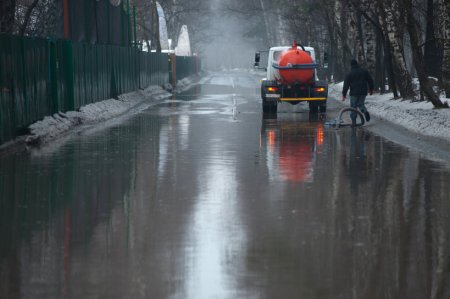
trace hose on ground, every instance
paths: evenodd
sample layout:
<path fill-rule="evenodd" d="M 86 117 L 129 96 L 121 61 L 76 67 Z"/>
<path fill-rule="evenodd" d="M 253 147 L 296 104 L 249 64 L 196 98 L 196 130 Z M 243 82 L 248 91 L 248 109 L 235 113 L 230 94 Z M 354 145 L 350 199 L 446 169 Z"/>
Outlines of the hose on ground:
<path fill-rule="evenodd" d="M 359 117 L 361 121 L 361 122 L 356 124 L 356 126 L 363 126 L 365 122 L 364 116 L 363 113 L 356 109 L 351 107 L 347 107 L 340 110 L 338 116 L 333 123 L 330 123 L 328 124 L 337 128 L 343 127 L 346 126 L 350 126 L 350 124 L 342 124 L 342 117 L 343 113 L 348 112 L 355 112 Z"/>

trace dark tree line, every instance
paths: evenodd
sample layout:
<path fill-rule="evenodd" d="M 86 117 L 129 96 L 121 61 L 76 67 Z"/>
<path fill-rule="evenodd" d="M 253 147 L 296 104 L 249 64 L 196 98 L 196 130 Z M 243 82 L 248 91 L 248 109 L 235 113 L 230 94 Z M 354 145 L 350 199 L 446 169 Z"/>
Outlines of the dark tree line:
<path fill-rule="evenodd" d="M 445 107 L 439 97 L 439 92 L 445 92 L 446 97 L 450 98 L 450 1 L 446 0 L 275 0 L 255 0 L 245 1 L 232 0 L 227 8 L 230 13 L 235 13 L 254 20 L 250 23 L 249 32 L 258 32 L 258 38 L 265 47 L 289 43 L 294 38 L 304 44 L 314 46 L 321 54 L 319 60 L 323 60 L 323 53 L 327 52 L 329 67 L 326 71 L 329 79 L 342 80 L 350 61 L 353 57 L 364 64 L 375 77 L 378 89 L 384 93 L 387 83 L 396 97 L 414 100 L 426 98 L 436 107 Z M 418 78 L 420 89 L 415 88 L 413 78 Z"/>

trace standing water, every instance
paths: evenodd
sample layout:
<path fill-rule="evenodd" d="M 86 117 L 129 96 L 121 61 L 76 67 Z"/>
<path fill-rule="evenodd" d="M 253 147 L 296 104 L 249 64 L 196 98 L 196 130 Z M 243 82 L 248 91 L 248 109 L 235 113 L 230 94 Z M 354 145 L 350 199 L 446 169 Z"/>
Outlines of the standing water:
<path fill-rule="evenodd" d="M 96 131 L 87 131 L 52 146 L 0 158 L 0 298 L 327 298 L 446 298 L 450 296 L 448 271 L 450 224 L 449 165 L 425 159 L 418 153 L 395 144 L 362 129 L 336 129 L 324 127 L 324 121 L 311 120 L 306 110 L 299 113 L 279 113 L 277 117 L 261 117 L 258 93 L 258 80 L 245 72 L 213 75 L 209 81 L 168 101 L 156 103 L 147 110 L 123 123 L 103 127 Z M 330 107 L 328 118 L 337 113 L 337 108 Z"/>

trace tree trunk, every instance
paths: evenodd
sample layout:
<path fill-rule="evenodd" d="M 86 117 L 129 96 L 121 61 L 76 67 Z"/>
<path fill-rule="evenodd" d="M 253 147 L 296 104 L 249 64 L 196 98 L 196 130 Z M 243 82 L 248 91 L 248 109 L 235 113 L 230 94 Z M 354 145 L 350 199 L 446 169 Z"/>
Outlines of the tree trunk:
<path fill-rule="evenodd" d="M 346 12 L 347 10 L 343 8 L 343 5 L 340 0 L 335 1 L 334 10 L 334 20 L 339 38 L 343 47 L 343 59 L 345 60 L 343 61 L 349 60 L 345 58 L 348 56 L 353 56 L 353 52 L 348 42 L 349 41 L 347 23 L 342 19 L 346 20 L 348 16 Z M 349 61 L 346 63 L 348 64 L 350 62 Z"/>
<path fill-rule="evenodd" d="M 371 74 L 375 74 L 376 56 L 375 58 L 376 52 L 376 44 L 375 37 L 376 39 L 375 31 L 373 26 L 368 20 L 364 19 L 363 21 L 364 29 L 364 38 L 366 45 L 366 52 L 365 56 L 366 62 L 366 66 L 368 70 Z"/>
<path fill-rule="evenodd" d="M 363 34 L 362 21 L 362 17 L 360 12 L 354 11 L 353 14 L 355 14 L 356 26 L 356 41 L 355 39 L 356 45 L 356 49 L 355 49 L 357 57 L 357 60 L 367 67 L 367 62 L 364 39 Z"/>
<path fill-rule="evenodd" d="M 388 77 L 389 86 L 391 87 L 394 97 L 395 98 L 399 98 L 399 96 L 397 86 L 399 86 L 400 85 L 396 82 L 398 81 L 394 71 L 394 65 L 392 57 L 392 48 L 388 37 L 386 37 L 384 44 L 384 49 L 386 68 L 387 73 Z"/>
<path fill-rule="evenodd" d="M 385 56 L 383 51 L 384 49 L 384 38 L 381 32 L 377 31 L 375 36 L 376 38 L 375 46 L 376 44 L 375 53 L 375 59 L 374 66 L 375 64 L 374 75 L 374 84 L 375 90 L 379 90 L 382 95 L 386 90 L 385 86 L 386 84 L 385 80 L 386 76 L 385 73 L 385 69 L 386 69 L 384 56 Z"/>
<path fill-rule="evenodd" d="M 426 33 L 424 51 L 424 56 L 425 60 L 426 68 L 428 75 L 438 78 L 440 77 L 440 72 L 441 58 L 439 54 L 436 36 L 435 37 L 434 20 L 434 6 L 433 4 L 434 0 L 427 0 L 427 6 L 426 29 Z"/>
<path fill-rule="evenodd" d="M 440 13 L 441 21 L 443 24 L 443 35 L 444 39 L 443 44 L 443 50 L 442 73 L 442 81 L 447 98 L 450 98 L 450 1 L 446 0 L 441 0 L 441 6 Z"/>
<path fill-rule="evenodd" d="M 267 39 L 267 43 L 270 45 L 272 42 L 272 37 L 270 24 L 268 18 L 267 12 L 265 6 L 264 0 L 259 0 L 262 12 L 264 22 Z"/>
<path fill-rule="evenodd" d="M 345 35 L 345 40 L 350 47 L 352 57 L 362 64 L 365 64 L 364 52 L 362 42 L 362 32 L 361 25 L 360 21 L 361 19 L 354 6 L 350 4 L 348 0 L 342 0 L 344 9 L 343 14 L 343 18 L 347 21 L 344 29 L 343 27 L 341 31 L 343 38 Z"/>
<path fill-rule="evenodd" d="M 11 34 L 13 33 L 15 17 L 15 14 L 16 0 L 1 0 L 0 3 L 0 33 L 4 33 Z"/>
<path fill-rule="evenodd" d="M 400 18 L 398 0 L 382 0 L 383 7 L 380 10 L 380 22 L 385 22 L 385 26 L 386 34 L 391 45 L 393 60 L 396 66 L 395 69 L 398 73 L 398 80 L 397 80 L 400 93 L 402 97 L 412 99 L 415 97 L 415 93 L 413 89 L 411 76 L 407 68 L 404 56 L 402 35 L 400 34 L 400 30 L 397 23 Z"/>
<path fill-rule="evenodd" d="M 383 36 L 382 27 L 378 20 L 378 16 L 376 12 L 376 6 L 374 0 L 352 0 L 350 1 L 357 11 L 363 18 L 360 19 L 361 27 L 359 30 L 362 32 L 361 37 L 361 46 L 364 53 L 365 64 L 368 70 L 376 79 L 375 81 L 376 89 L 383 91 L 384 87 L 384 81 L 382 73 L 383 68 L 381 65 L 383 60 L 382 56 L 382 46 L 384 38 Z"/>
<path fill-rule="evenodd" d="M 325 20 L 326 22 L 329 39 L 328 58 L 328 68 L 326 72 L 327 76 L 327 79 L 331 81 L 336 79 L 336 72 L 337 68 L 336 64 L 337 60 L 337 50 L 338 46 L 337 43 L 337 39 L 335 35 L 335 28 L 334 23 L 330 17 L 330 12 L 327 8 L 326 15 L 327 16 Z"/>
<path fill-rule="evenodd" d="M 436 108 L 441 108 L 445 107 L 443 103 L 440 100 L 437 94 L 434 92 L 432 84 L 428 77 L 425 63 L 424 58 L 422 54 L 419 42 L 418 31 L 416 25 L 416 21 L 413 14 L 412 8 L 412 4 L 411 0 L 405 0 L 406 22 L 408 32 L 410 37 L 413 60 L 413 62 L 417 72 L 421 88 L 425 95 L 431 102 Z"/>
<path fill-rule="evenodd" d="M 28 7 L 25 15 L 23 23 L 21 26 L 20 31 L 20 35 L 22 36 L 24 35 L 29 22 L 29 20 L 31 16 L 32 12 L 37 5 L 39 1 L 40 0 L 34 0 L 32 4 Z"/>
<path fill-rule="evenodd" d="M 161 51 L 160 33 L 159 22 L 159 18 L 157 9 L 156 0 L 152 0 L 151 4 L 152 18 L 152 34 L 153 38 L 152 39 L 152 43 L 156 48 L 156 52 L 160 53 Z"/>

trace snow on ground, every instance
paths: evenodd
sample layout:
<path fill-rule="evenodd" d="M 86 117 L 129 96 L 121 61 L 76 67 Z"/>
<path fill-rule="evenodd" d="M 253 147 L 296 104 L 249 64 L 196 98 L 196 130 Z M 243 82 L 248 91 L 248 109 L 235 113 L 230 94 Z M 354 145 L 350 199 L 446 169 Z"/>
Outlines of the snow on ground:
<path fill-rule="evenodd" d="M 137 106 L 144 101 L 149 100 L 158 100 L 170 97 L 171 94 L 158 86 L 152 86 L 146 89 L 121 95 L 116 99 L 110 99 L 86 105 L 82 107 L 77 111 L 60 112 L 51 116 L 47 116 L 42 120 L 35 123 L 29 126 L 30 134 L 25 137 L 25 142 L 29 144 L 43 144 L 64 135 L 77 126 L 87 124 L 92 124 L 107 120 L 121 115 L 126 113 Z"/>
<path fill-rule="evenodd" d="M 171 97 L 173 93 L 180 93 L 192 87 L 198 80 L 198 76 L 194 75 L 177 82 L 176 88 L 173 88 L 170 84 L 166 84 L 162 87 L 158 86 L 151 86 L 145 89 L 121 95 L 116 99 L 110 99 L 94 103 L 81 107 L 78 111 L 58 112 L 51 116 L 46 116 L 43 120 L 36 122 L 29 126 L 30 134 L 25 136 L 18 137 L 18 138 L 1 146 L 0 149 L 4 149 L 24 141 L 28 144 L 44 144 L 67 134 L 77 126 L 93 124 L 108 120 L 125 114 L 131 111 L 136 112 L 146 109 L 149 105 L 141 105 L 142 103 L 156 101 Z"/>
<path fill-rule="evenodd" d="M 172 96 L 171 92 L 178 93 L 189 89 L 199 78 L 194 75 L 178 81 L 175 89 L 169 84 L 165 84 L 164 88 L 157 86 L 151 86 L 145 89 L 121 95 L 116 99 L 110 99 L 86 105 L 80 108 L 79 111 L 60 112 L 51 116 L 47 116 L 42 120 L 35 123 L 29 126 L 30 134 L 24 137 L 27 144 L 43 144 L 62 136 L 68 133 L 77 126 L 97 123 L 114 118 L 127 113 L 132 110 L 136 112 L 146 109 L 149 105 L 140 105 L 144 102 L 161 100 Z"/>
<path fill-rule="evenodd" d="M 404 127 L 409 130 L 422 135 L 435 137 L 450 141 L 450 109 L 434 109 L 430 102 L 413 102 L 399 99 L 393 101 L 393 93 L 383 94 L 384 95 L 377 94 L 369 95 L 366 99 L 366 106 L 371 115 L 391 122 Z M 335 84 L 329 84 L 329 94 L 330 98 L 339 101 L 345 105 L 350 106 L 349 95 L 345 102 L 341 102 L 343 82 Z M 441 100 L 447 102 L 450 106 L 450 99 L 441 98 Z"/>

